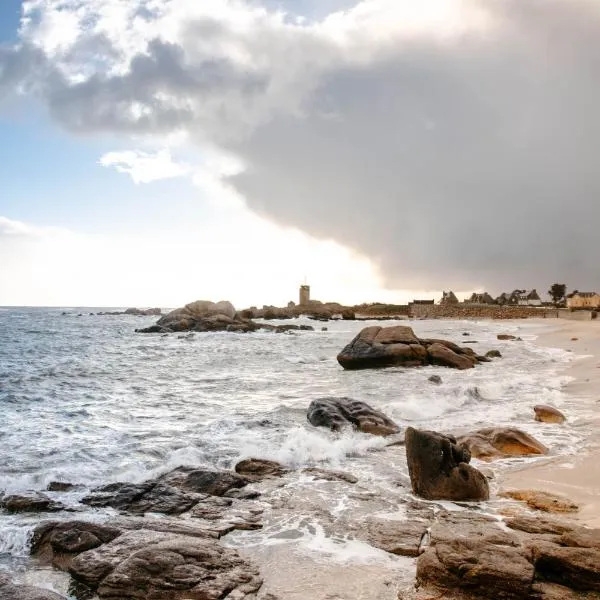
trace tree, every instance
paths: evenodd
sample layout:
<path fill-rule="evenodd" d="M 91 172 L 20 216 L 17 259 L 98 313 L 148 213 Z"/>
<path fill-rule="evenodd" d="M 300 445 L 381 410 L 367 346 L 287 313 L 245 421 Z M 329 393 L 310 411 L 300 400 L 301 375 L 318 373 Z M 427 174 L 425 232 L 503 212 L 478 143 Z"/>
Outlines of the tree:
<path fill-rule="evenodd" d="M 564 300 L 566 293 L 567 289 L 565 284 L 554 283 L 551 287 L 548 293 L 551 297 L 554 303 L 557 304 Z"/>

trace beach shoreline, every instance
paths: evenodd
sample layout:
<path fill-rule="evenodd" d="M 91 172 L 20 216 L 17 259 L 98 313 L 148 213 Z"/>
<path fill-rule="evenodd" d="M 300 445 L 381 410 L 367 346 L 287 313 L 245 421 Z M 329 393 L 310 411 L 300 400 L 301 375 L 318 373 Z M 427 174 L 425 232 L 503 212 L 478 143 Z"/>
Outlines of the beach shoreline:
<path fill-rule="evenodd" d="M 600 424 L 600 395 L 597 391 L 600 384 L 600 323 L 596 321 L 577 321 L 561 319 L 551 322 L 545 319 L 539 319 L 540 331 L 533 331 L 537 336 L 534 343 L 540 346 L 558 348 L 574 353 L 576 357 L 565 367 L 563 374 L 573 379 L 563 387 L 571 402 L 578 403 L 578 409 L 583 409 L 583 415 L 576 418 L 569 414 L 568 408 L 562 408 L 567 418 L 566 426 L 591 430 L 579 452 L 569 455 L 551 456 L 546 460 L 537 461 L 533 464 L 519 465 L 503 473 L 498 482 L 500 489 L 532 489 L 561 494 L 578 504 L 581 510 L 571 516 L 587 526 L 600 528 L 600 432 L 593 433 L 594 424 Z M 545 402 L 540 398 L 540 405 Z"/>

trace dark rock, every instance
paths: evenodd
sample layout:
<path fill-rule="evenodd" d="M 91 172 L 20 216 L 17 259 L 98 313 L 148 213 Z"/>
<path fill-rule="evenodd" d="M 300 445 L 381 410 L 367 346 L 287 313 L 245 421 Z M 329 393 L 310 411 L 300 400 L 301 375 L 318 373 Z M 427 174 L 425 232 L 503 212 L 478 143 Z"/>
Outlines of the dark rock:
<path fill-rule="evenodd" d="M 278 462 L 262 459 L 256 459 L 252 458 L 243 460 L 235 465 L 235 471 L 239 474 L 255 480 L 259 480 L 268 477 L 280 477 L 289 471 Z"/>
<path fill-rule="evenodd" d="M 312 401 L 308 410 L 307 417 L 311 425 L 327 427 L 333 431 L 337 431 L 349 425 L 362 432 L 386 436 L 400 431 L 399 427 L 385 415 L 363 402 L 346 398 L 332 398 L 323 398 Z"/>
<path fill-rule="evenodd" d="M 78 554 L 97 547 L 114 539 L 121 534 L 121 530 L 117 528 L 83 521 L 69 521 L 65 522 L 49 521 L 38 526 L 34 531 L 31 543 L 31 554 L 37 558 L 42 564 L 51 564 L 57 568 L 67 570 L 70 566 L 72 558 Z"/>
<path fill-rule="evenodd" d="M 521 456 L 546 454 L 548 450 L 543 444 L 528 434 L 518 429 L 508 427 L 504 428 L 486 428 L 458 437 L 458 442 L 468 447 L 473 457 L 486 461 L 513 456 Z"/>
<path fill-rule="evenodd" d="M 473 367 L 478 361 L 474 352 L 470 349 L 445 340 L 431 339 L 418 339 L 411 328 L 406 326 L 396 326 L 384 328 L 373 326 L 365 328 L 338 354 L 337 359 L 341 366 L 347 369 L 381 368 L 395 366 L 413 367 L 431 364 L 438 364 L 455 368 L 464 369 Z"/>
<path fill-rule="evenodd" d="M 216 496 L 222 496 L 230 490 L 244 487 L 252 480 L 236 473 L 227 471 L 216 471 L 191 467 L 180 467 L 162 476 L 157 480 L 181 489 L 185 491 Z"/>
<path fill-rule="evenodd" d="M 66 482 L 52 481 L 47 486 L 45 490 L 55 492 L 64 492 L 69 491 L 77 487 L 74 484 Z"/>
<path fill-rule="evenodd" d="M 509 334 L 498 334 L 497 337 L 498 340 L 506 341 L 517 340 L 517 337 L 513 335 Z"/>
<path fill-rule="evenodd" d="M 530 544 L 536 571 L 544 580 L 564 585 L 575 590 L 590 591 L 600 591 L 600 548 L 563 547 L 546 541 L 541 541 Z"/>
<path fill-rule="evenodd" d="M 0 507 L 10 512 L 16 513 L 21 512 L 53 512 L 65 510 L 66 506 L 59 502 L 53 500 L 44 494 L 37 492 L 23 494 L 13 494 L 4 496 L 0 501 Z"/>
<path fill-rule="evenodd" d="M 427 499 L 444 499 L 458 501 L 474 501 L 485 500 L 489 499 L 489 487 L 486 478 L 476 469 L 467 463 L 470 461 L 470 454 L 467 448 L 456 444 L 456 440 L 452 437 L 429 431 L 422 431 L 409 427 L 405 434 L 406 454 L 413 492 L 418 495 Z"/>
<path fill-rule="evenodd" d="M 160 308 L 153 308 L 143 309 L 133 308 L 129 308 L 125 310 L 124 314 L 128 315 L 143 316 L 159 316 L 163 313 Z"/>
<path fill-rule="evenodd" d="M 493 349 L 486 352 L 485 356 L 488 358 L 501 358 L 502 356 L 501 352 L 499 350 Z"/>
<path fill-rule="evenodd" d="M 199 501 L 200 496 L 188 493 L 176 487 L 160 482 L 150 481 L 141 484 L 121 483 L 114 483 L 94 489 L 91 494 L 80 500 L 84 504 L 95 507 L 110 507 L 123 511 L 140 514 L 148 512 L 155 512 L 167 514 L 180 514 L 189 510 Z"/>
<path fill-rule="evenodd" d="M 433 375 L 429 377 L 428 380 L 429 381 L 438 385 L 442 383 L 442 378 L 438 375 Z"/>

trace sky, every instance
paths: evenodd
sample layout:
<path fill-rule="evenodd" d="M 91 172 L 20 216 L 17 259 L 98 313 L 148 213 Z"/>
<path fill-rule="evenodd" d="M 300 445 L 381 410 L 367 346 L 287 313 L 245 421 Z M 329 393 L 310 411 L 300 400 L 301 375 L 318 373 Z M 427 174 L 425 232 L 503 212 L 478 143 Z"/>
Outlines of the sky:
<path fill-rule="evenodd" d="M 600 207 L 600 111 L 600 3 L 596 0 L 204 0 L 1 0 L 0 15 L 0 305 L 177 306 L 196 299 L 231 300 L 238 307 L 296 301 L 299 283 L 309 282 L 315 299 L 352 303 L 440 297 L 442 290 L 499 292 L 534 287 L 544 293 L 554 281 L 582 290 L 599 290 L 596 254 Z"/>

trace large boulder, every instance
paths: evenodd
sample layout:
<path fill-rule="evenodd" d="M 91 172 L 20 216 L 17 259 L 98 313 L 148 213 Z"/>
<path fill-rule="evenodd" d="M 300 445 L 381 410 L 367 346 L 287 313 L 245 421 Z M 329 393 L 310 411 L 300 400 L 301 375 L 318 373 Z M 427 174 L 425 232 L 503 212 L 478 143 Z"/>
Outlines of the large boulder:
<path fill-rule="evenodd" d="M 326 427 L 335 432 L 349 426 L 361 432 L 385 436 L 400 432 L 399 426 L 382 413 L 363 402 L 344 397 L 340 398 L 327 397 L 312 401 L 308 409 L 307 418 L 312 425 Z"/>
<path fill-rule="evenodd" d="M 435 432 L 418 430 L 408 427 L 405 434 L 406 455 L 413 493 L 431 500 L 477 501 L 489 499 L 489 488 L 487 480 L 483 474 L 469 464 L 471 456 L 467 448 L 457 444 L 455 438 Z"/>
<path fill-rule="evenodd" d="M 547 454 L 548 450 L 543 444 L 527 433 L 516 428 L 506 427 L 486 428 L 456 438 L 459 443 L 467 446 L 472 456 L 481 460 L 490 461 L 497 459 L 516 456 L 541 455 Z"/>
<path fill-rule="evenodd" d="M 32 553 L 39 557 L 42 552 L 46 561 L 68 572 L 75 581 L 88 587 L 102 600 L 185 600 L 194 599 L 217 600 L 223 598 L 254 598 L 262 583 L 257 569 L 248 561 L 240 557 L 236 551 L 222 546 L 212 531 L 199 529 L 188 521 L 162 521 L 158 519 L 141 519 L 122 523 L 122 527 L 116 534 L 105 527 L 79 522 L 74 529 L 71 523 L 51 523 L 37 529 L 33 535 Z M 55 552 L 61 553 L 65 545 L 68 552 L 68 560 L 56 560 Z M 49 596 L 38 600 L 55 600 Z"/>
<path fill-rule="evenodd" d="M 347 369 L 379 368 L 397 366 L 413 367 L 434 364 L 460 369 L 472 368 L 476 363 L 485 361 L 483 357 L 479 357 L 469 348 L 459 346 L 446 340 L 428 339 L 418 339 L 411 327 L 405 326 L 382 327 L 372 326 L 363 329 L 338 355 L 337 359 L 341 366 Z"/>

